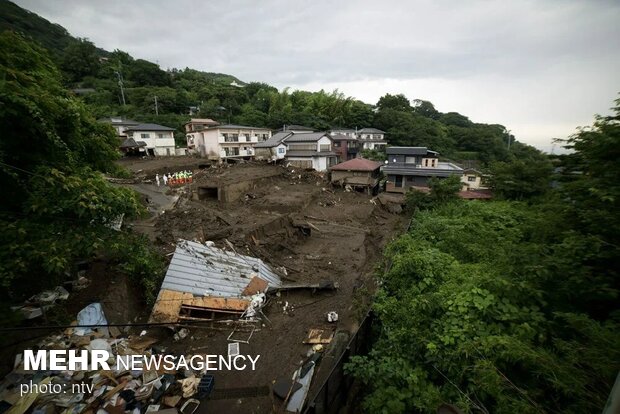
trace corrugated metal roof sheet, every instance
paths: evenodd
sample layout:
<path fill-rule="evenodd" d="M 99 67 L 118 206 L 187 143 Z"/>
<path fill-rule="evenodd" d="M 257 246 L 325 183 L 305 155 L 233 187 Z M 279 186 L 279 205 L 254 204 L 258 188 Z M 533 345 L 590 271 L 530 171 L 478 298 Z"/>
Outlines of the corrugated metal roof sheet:
<path fill-rule="evenodd" d="M 196 296 L 237 297 L 241 297 L 244 289 L 255 275 L 266 281 L 272 287 L 281 287 L 281 281 L 279 276 L 273 272 L 271 268 L 259 259 L 185 240 L 179 240 L 163 282 L 161 288 L 175 291 L 191 293 Z"/>

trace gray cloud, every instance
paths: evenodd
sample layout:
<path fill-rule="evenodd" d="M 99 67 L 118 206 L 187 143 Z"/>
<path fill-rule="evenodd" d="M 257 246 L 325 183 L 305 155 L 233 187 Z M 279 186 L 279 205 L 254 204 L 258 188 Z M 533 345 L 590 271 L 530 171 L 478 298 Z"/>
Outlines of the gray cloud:
<path fill-rule="evenodd" d="M 176 0 L 86 2 L 78 0 L 17 0 L 18 4 L 64 26 L 75 36 L 87 37 L 103 48 L 124 50 L 136 57 L 158 62 L 163 68 L 184 67 L 232 74 L 245 81 L 260 80 L 280 87 L 339 88 L 345 92 L 373 103 L 394 84 L 411 98 L 429 99 L 444 111 L 459 111 L 479 121 L 512 124 L 520 139 L 540 146 L 547 145 L 550 134 L 564 136 L 572 131 L 557 126 L 589 123 L 594 112 L 605 112 L 620 87 L 620 5 L 617 1 L 562 0 L 496 1 L 476 0 L 465 2 L 443 0 L 393 1 L 297 1 L 275 0 L 223 2 Z"/>

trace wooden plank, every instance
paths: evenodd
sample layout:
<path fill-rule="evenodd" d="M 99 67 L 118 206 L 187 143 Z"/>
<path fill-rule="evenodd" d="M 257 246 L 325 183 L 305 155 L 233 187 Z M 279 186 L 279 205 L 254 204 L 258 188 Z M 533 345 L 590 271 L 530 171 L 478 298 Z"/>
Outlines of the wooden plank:
<path fill-rule="evenodd" d="M 206 297 L 195 297 L 190 293 L 173 291 L 166 289 L 162 289 L 159 294 L 154 306 L 149 322 L 164 323 L 177 323 L 179 320 L 179 314 L 182 306 L 194 307 L 203 309 L 209 311 L 222 312 L 226 311 L 239 312 L 243 312 L 249 305 L 249 301 L 244 299 L 236 298 Z"/>
<path fill-rule="evenodd" d="M 334 336 L 334 329 L 326 329 L 310 328 L 308 334 L 308 335 L 304 343 L 309 344 L 329 344 Z"/>
<path fill-rule="evenodd" d="M 207 297 L 192 297 L 191 299 L 183 301 L 183 305 L 193 306 L 212 309 L 210 310 L 227 310 L 244 311 L 249 305 L 249 301 L 244 299 L 236 298 Z"/>
<path fill-rule="evenodd" d="M 180 309 L 185 295 L 184 293 L 165 289 L 162 289 L 160 292 L 153 308 L 149 322 L 163 323 L 168 322 L 173 323 L 177 322 Z"/>

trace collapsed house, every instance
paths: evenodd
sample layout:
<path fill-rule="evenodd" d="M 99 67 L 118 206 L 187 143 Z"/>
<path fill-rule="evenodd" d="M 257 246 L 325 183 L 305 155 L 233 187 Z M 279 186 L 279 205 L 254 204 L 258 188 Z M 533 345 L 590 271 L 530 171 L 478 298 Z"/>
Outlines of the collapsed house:
<path fill-rule="evenodd" d="M 260 259 L 186 240 L 179 240 L 152 311 L 150 322 L 177 324 L 186 321 L 215 321 L 243 315 L 251 305 L 253 296 L 265 292 L 269 288 L 279 288 L 282 284 L 280 277 Z"/>

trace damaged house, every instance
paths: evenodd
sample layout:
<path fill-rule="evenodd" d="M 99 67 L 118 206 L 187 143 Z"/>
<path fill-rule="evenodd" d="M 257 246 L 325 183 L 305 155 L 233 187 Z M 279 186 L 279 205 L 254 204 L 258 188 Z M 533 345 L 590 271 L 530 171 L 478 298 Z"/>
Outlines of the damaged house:
<path fill-rule="evenodd" d="M 179 240 L 161 287 L 150 318 L 151 322 L 176 324 L 185 321 L 211 321 L 240 316 L 248 309 L 252 300 L 252 296 L 264 292 L 269 288 L 281 288 L 281 279 L 272 269 L 261 260 L 256 258 L 186 240 Z"/>

